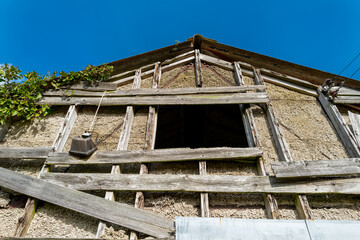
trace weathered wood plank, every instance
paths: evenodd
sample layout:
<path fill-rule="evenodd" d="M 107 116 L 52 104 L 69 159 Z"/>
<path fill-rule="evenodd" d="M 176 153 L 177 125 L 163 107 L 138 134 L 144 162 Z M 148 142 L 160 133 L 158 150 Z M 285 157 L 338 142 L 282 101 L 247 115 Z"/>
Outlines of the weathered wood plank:
<path fill-rule="evenodd" d="M 127 105 L 131 106 L 138 105 L 199 105 L 222 104 L 230 104 L 253 103 L 267 103 L 269 100 L 267 94 L 263 93 L 236 93 L 234 94 L 201 94 L 193 95 L 171 96 L 153 96 L 149 97 L 147 96 L 143 97 L 139 96 L 135 97 L 104 97 L 101 104 L 103 106 L 114 106 Z M 101 99 L 102 98 L 91 98 L 89 97 L 85 98 L 75 97 L 67 99 L 64 99 L 60 97 L 46 97 L 38 103 L 40 104 L 57 105 L 98 105 Z"/>
<path fill-rule="evenodd" d="M 45 159 L 47 158 L 50 151 L 52 151 L 52 147 L 0 147 L 0 159 Z"/>
<path fill-rule="evenodd" d="M 89 84 L 88 82 L 84 82 L 82 81 L 78 83 L 73 85 L 62 87 L 62 89 L 68 89 L 70 94 L 71 92 L 71 90 L 83 90 L 95 92 L 111 91 L 115 91 L 117 88 L 117 84 L 109 82 L 101 82 L 93 84 Z"/>
<path fill-rule="evenodd" d="M 126 110 L 126 111 L 122 126 L 118 144 L 117 149 L 117 151 L 126 150 L 127 150 L 128 145 L 130 137 L 130 134 L 134 116 L 134 110 L 132 106 L 128 106 Z M 133 89 L 137 89 L 140 88 L 141 82 L 141 69 L 138 69 L 135 74 L 135 76 L 132 87 Z M 96 237 L 99 238 L 105 233 L 106 226 L 106 222 L 100 221 L 98 225 L 97 234 L 96 232 Z M 105 194 L 105 198 L 106 200 L 115 201 L 115 193 L 111 191 L 107 191 Z M 121 166 L 119 165 L 113 165 L 111 170 L 111 174 L 121 174 Z"/>
<path fill-rule="evenodd" d="M 334 128 L 341 140 L 344 146 L 350 157 L 360 157 L 360 152 L 359 147 L 356 142 L 355 136 L 353 135 L 345 121 L 341 115 L 337 107 L 330 102 L 329 101 L 321 91 L 322 90 L 318 89 L 319 96 L 318 99 L 322 106 L 325 112 L 329 118 Z"/>
<path fill-rule="evenodd" d="M 290 152 L 288 145 L 285 140 L 284 136 L 282 132 L 278 121 L 272 108 L 272 104 L 267 104 L 266 106 L 264 103 L 263 107 L 266 113 L 267 120 L 270 127 L 278 154 L 281 161 L 285 161 L 287 162 L 292 161 L 291 155 Z M 260 85 L 264 85 L 264 82 L 259 69 L 254 69 L 255 81 L 255 83 Z"/>
<path fill-rule="evenodd" d="M 201 87 L 202 85 L 203 80 L 201 68 L 200 49 L 195 49 L 195 83 L 197 87 Z"/>
<path fill-rule="evenodd" d="M 58 152 L 62 151 L 68 138 L 77 116 L 78 107 L 74 106 L 70 106 L 56 137 L 51 148 L 53 151 Z M 18 220 L 15 231 L 14 236 L 19 237 L 24 237 L 27 232 L 37 208 L 38 200 L 30 198 L 28 198 L 25 208 L 24 214 Z M 50 170 L 50 167 L 44 164 L 38 176 L 39 179 L 42 173 Z"/>
<path fill-rule="evenodd" d="M 317 97 L 316 86 L 306 81 L 296 78 L 290 76 L 265 69 L 261 69 L 261 72 L 266 73 L 262 76 L 266 82 L 269 82 L 298 92 Z M 232 70 L 232 66 L 231 63 L 217 58 L 212 57 L 207 55 L 201 54 L 200 58 L 202 61 L 210 63 L 228 70 Z M 241 62 L 236 62 L 238 66 L 247 67 L 245 68 L 251 69 L 251 65 Z M 250 70 L 244 69 L 245 73 L 253 78 L 254 75 Z"/>
<path fill-rule="evenodd" d="M 194 50 L 192 50 L 183 54 L 178 55 L 173 58 L 165 60 L 161 63 L 163 67 L 170 64 L 174 63 L 181 60 L 185 59 L 189 57 L 193 57 L 194 55 Z M 128 71 L 111 76 L 110 79 L 112 81 L 114 80 L 123 78 L 127 76 L 128 75 L 134 75 L 137 69 L 133 69 L 133 70 Z M 155 64 L 159 63 L 157 62 L 153 62 L 155 63 L 148 64 L 141 67 L 142 71 L 147 70 L 151 69 L 153 72 Z M 145 77 L 141 75 L 140 77 Z"/>
<path fill-rule="evenodd" d="M 217 66 L 223 68 L 227 70 L 233 70 L 233 65 L 231 63 L 218 58 L 212 57 L 204 54 L 200 54 L 200 59 L 203 61 Z"/>
<path fill-rule="evenodd" d="M 307 87 L 303 86 L 290 82 L 286 80 L 282 80 L 272 76 L 262 75 L 263 78 L 265 82 L 268 82 L 279 86 L 284 87 L 291 90 L 308 95 L 316 97 L 318 96 L 317 91 L 312 88 Z"/>
<path fill-rule="evenodd" d="M 239 93 L 249 91 L 255 91 L 264 90 L 266 86 L 256 85 L 250 85 L 248 86 L 238 86 L 220 87 L 198 88 L 194 88 L 156 89 L 139 89 L 119 90 L 112 92 L 106 93 L 106 97 L 123 97 L 146 96 L 154 96 L 177 95 L 202 94 L 207 93 L 211 94 L 216 93 Z M 98 92 L 78 91 L 74 90 L 69 97 L 102 97 L 103 92 Z M 48 91 L 43 94 L 43 96 L 58 97 L 62 97 L 65 93 L 61 91 Z"/>
<path fill-rule="evenodd" d="M 209 148 L 187 149 L 167 149 L 145 150 L 121 151 L 121 153 L 117 152 L 110 152 L 98 151 L 88 160 L 78 159 L 66 153 L 50 153 L 48 158 L 46 164 L 51 165 L 84 165 L 97 164 L 102 165 L 132 163 L 168 162 L 177 161 L 198 161 L 205 160 L 209 161 L 234 160 L 251 160 L 261 156 L 263 152 L 258 148 L 226 148 Z"/>
<path fill-rule="evenodd" d="M 70 134 L 72 127 L 76 120 L 78 111 L 78 107 L 74 105 L 71 105 L 68 110 L 63 123 L 58 132 L 57 136 L 54 141 L 53 145 L 53 151 L 60 152 L 62 151 Z"/>
<path fill-rule="evenodd" d="M 258 136 L 256 127 L 251 108 L 245 108 L 245 106 L 241 104 L 240 109 L 247 139 L 248 145 L 250 147 L 257 147 L 261 148 L 261 144 Z M 277 219 L 279 216 L 279 212 L 277 202 L 273 195 L 266 193 L 264 195 L 264 201 L 267 214 L 267 217 L 271 219 Z M 238 62 L 234 62 L 234 69 L 235 79 L 238 85 L 244 86 L 245 84 L 240 65 Z M 262 158 L 258 158 L 257 163 L 257 167 L 258 175 L 262 176 L 266 176 L 266 172 L 263 160 Z M 261 86 L 265 87 L 264 85 Z"/>
<path fill-rule="evenodd" d="M 339 96 L 332 101 L 336 104 L 359 104 L 360 102 L 360 96 Z"/>
<path fill-rule="evenodd" d="M 356 138 L 358 146 L 360 146 L 360 114 L 355 114 L 349 111 L 348 113 L 351 123 L 355 138 Z"/>
<path fill-rule="evenodd" d="M 330 179 L 325 179 L 287 183 L 279 181 L 275 177 L 263 176 L 241 176 L 219 175 L 173 175 L 163 174 L 159 175 L 151 174 L 124 174 L 120 175 L 104 174 L 74 173 L 45 173 L 42 178 L 49 182 L 77 190 L 101 190 L 124 191 L 151 191 L 155 192 L 170 191 L 197 192 L 226 193 L 268 193 L 291 194 L 360 194 L 360 178 Z"/>
<path fill-rule="evenodd" d="M 192 56 L 185 59 L 180 60 L 176 62 L 163 66 L 162 69 L 163 72 L 169 71 L 177 67 L 182 66 L 186 64 L 194 61 L 195 57 L 193 56 Z M 134 76 L 130 76 L 130 77 L 125 78 L 115 81 L 113 82 L 119 85 L 118 86 L 131 82 L 134 78 Z M 142 73 L 141 77 L 144 79 L 153 75 L 154 74 L 154 70 L 152 69 Z"/>
<path fill-rule="evenodd" d="M 53 204 L 79 212 L 89 216 L 113 223 L 157 237 L 168 237 L 174 226 L 173 222 L 160 217 L 154 214 L 128 206 L 128 205 L 110 201 L 104 199 L 96 196 L 60 186 L 38 179 L 23 175 L 0 167 L 0 186 L 7 188 L 12 190 Z M 122 176 L 120 175 L 112 175 L 115 176 Z"/>
<path fill-rule="evenodd" d="M 357 174 L 360 174 L 360 158 L 349 158 L 347 159 L 328 160 L 314 161 L 288 162 L 275 162 L 271 163 L 273 169 L 275 174 L 276 178 L 289 178 L 310 177 L 337 176 Z"/>
<path fill-rule="evenodd" d="M 157 124 L 157 118 L 158 116 L 157 107 L 151 106 L 149 106 L 149 110 L 147 122 L 146 126 L 145 139 L 145 143 L 144 150 L 153 150 L 155 145 L 156 132 Z M 161 79 L 161 73 L 162 75 L 161 67 L 160 63 L 159 63 L 155 65 L 154 71 L 154 75 L 152 81 L 152 89 L 156 89 L 160 83 Z M 134 207 L 136 208 L 143 209 L 144 207 L 145 200 L 143 199 L 145 198 L 143 192 L 136 192 L 135 198 L 135 202 Z M 140 170 L 139 174 L 148 174 L 148 167 L 146 164 L 142 163 L 140 166 Z M 129 238 L 131 240 L 136 240 L 138 239 L 138 235 L 136 232 L 132 231 Z"/>
<path fill-rule="evenodd" d="M 270 129 L 272 133 L 272 137 L 274 141 L 280 161 L 291 162 L 292 160 L 289 147 L 286 142 L 278 121 L 272 108 L 271 101 L 267 104 L 262 104 L 263 109 L 265 110 L 267 119 Z M 303 196 L 298 194 L 294 194 L 295 204 L 297 210 L 301 219 L 312 219 L 310 205 L 308 204 L 306 196 Z M 255 83 L 261 85 L 265 85 L 263 78 L 259 69 L 254 69 L 254 75 Z"/>

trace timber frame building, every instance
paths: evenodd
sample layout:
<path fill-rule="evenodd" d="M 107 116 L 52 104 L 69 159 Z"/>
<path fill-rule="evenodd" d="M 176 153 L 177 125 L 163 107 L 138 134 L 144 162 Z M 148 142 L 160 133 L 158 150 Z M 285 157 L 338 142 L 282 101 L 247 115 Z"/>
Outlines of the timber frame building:
<path fill-rule="evenodd" d="M 33 123 L 18 121 L 0 127 L 0 237 L 61 238 L 97 238 L 140 239 L 148 237 L 186 239 L 216 239 L 215 229 L 223 238 L 246 239 L 263 239 L 265 235 L 271 240 L 280 235 L 294 239 L 331 239 L 326 237 L 315 238 L 323 234 L 341 234 L 346 237 L 360 234 L 360 161 L 360 82 L 225 45 L 197 34 L 185 42 L 110 63 L 115 69 L 109 81 L 90 86 L 80 83 L 58 91 L 46 91 L 40 103 L 54 106 L 54 112 L 44 119 Z M 87 160 L 69 154 L 71 139 L 83 133 L 89 126 L 98 106 L 100 106 L 92 136 L 99 149 Z M 345 80 L 345 85 L 339 89 L 335 86 L 322 86 L 326 79 L 332 79 L 336 83 Z M 20 209 L 14 203 L 21 193 L 26 197 L 26 206 Z"/>

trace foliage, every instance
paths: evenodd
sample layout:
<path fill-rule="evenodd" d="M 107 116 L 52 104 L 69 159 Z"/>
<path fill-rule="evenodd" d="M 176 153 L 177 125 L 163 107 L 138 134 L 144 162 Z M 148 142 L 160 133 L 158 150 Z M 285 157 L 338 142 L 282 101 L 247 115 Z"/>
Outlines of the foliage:
<path fill-rule="evenodd" d="M 107 80 L 112 72 L 113 68 L 112 66 L 104 65 L 97 67 L 90 65 L 79 72 L 72 72 L 68 73 L 64 72 L 60 72 L 60 76 L 56 76 L 56 72 L 43 76 L 35 72 L 35 71 L 24 74 L 26 75 L 21 74 L 21 70 L 14 66 L 6 64 L 0 67 L 0 124 L 4 124 L 8 120 L 15 117 L 32 121 L 35 119 L 41 119 L 42 116 L 45 116 L 49 113 L 50 107 L 46 105 L 37 105 L 37 102 L 42 98 L 42 94 L 47 88 L 51 87 L 58 89 L 63 86 L 73 84 L 80 81 L 85 81 L 92 84 Z M 28 79 L 25 82 L 15 81 L 24 78 Z"/>

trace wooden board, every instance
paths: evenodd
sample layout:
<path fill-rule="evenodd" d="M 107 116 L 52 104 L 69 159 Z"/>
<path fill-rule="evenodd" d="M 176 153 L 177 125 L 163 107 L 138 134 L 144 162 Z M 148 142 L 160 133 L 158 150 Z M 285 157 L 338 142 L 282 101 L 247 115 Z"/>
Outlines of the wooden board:
<path fill-rule="evenodd" d="M 350 112 L 348 112 L 352 127 L 354 135 L 357 141 L 358 146 L 360 146 L 360 114 L 355 114 L 349 111 Z"/>
<path fill-rule="evenodd" d="M 62 87 L 62 89 L 68 89 L 70 94 L 71 92 L 71 90 L 84 90 L 94 92 L 113 91 L 115 91 L 117 88 L 117 84 L 108 82 L 100 82 L 96 84 L 90 84 L 86 82 L 84 82 L 80 81 L 82 82 L 69 86 Z"/>
<path fill-rule="evenodd" d="M 317 161 L 285 162 L 276 162 L 270 163 L 274 171 L 276 178 L 288 178 L 311 177 L 336 176 L 349 175 L 356 174 L 360 174 L 360 158 L 347 158 L 349 159 L 326 160 Z"/>
<path fill-rule="evenodd" d="M 32 178 L 0 167 L 0 186 L 53 204 L 79 212 L 92 217 L 116 224 L 156 237 L 169 237 L 172 231 L 173 231 L 174 223 L 158 216 L 142 210 L 136 209 L 125 204 L 109 201 L 99 197 L 60 186 L 38 179 Z"/>
<path fill-rule="evenodd" d="M 52 147 L 0 147 L 0 159 L 45 159 L 47 158 L 50 151 L 52 151 Z"/>
<path fill-rule="evenodd" d="M 57 152 L 61 152 L 63 149 L 67 141 L 73 126 L 77 117 L 78 111 L 78 107 L 74 105 L 71 105 L 68 110 L 63 123 L 60 128 L 52 146 L 53 146 L 53 151 Z"/>
<path fill-rule="evenodd" d="M 337 96 L 339 97 L 335 98 L 333 102 L 336 104 L 359 104 L 360 102 L 360 96 Z"/>
<path fill-rule="evenodd" d="M 142 175 L 136 174 L 124 174 L 120 175 L 104 174 L 74 173 L 46 173 L 41 177 L 46 181 L 73 189 L 80 190 L 96 190 L 129 191 L 149 191 L 156 192 L 169 191 L 192 192 L 229 193 L 268 193 L 291 194 L 360 194 L 360 178 L 333 179 L 292 182 L 291 183 L 278 181 L 275 177 L 263 176 L 241 176 L 219 175 L 173 175 L 163 174 L 159 175 L 151 174 L 146 174 Z"/>
<path fill-rule="evenodd" d="M 130 137 L 130 134 L 134 117 L 134 110 L 132 106 L 128 106 L 126 110 L 125 116 L 123 122 L 119 139 L 117 147 L 117 151 L 125 150 L 127 149 Z M 141 79 L 140 75 L 141 73 L 141 69 L 138 69 L 135 74 L 135 76 L 132 87 L 133 89 L 137 89 L 140 88 L 141 83 Z M 96 237 L 99 238 L 104 234 L 106 227 L 106 223 L 102 221 L 100 221 L 98 225 L 97 234 L 96 232 Z M 106 200 L 115 201 L 116 197 L 114 192 L 108 190 L 105 194 L 105 198 Z M 121 166 L 119 165 L 113 165 L 111 169 L 111 174 L 121 174 Z"/>
<path fill-rule="evenodd" d="M 347 124 L 341 115 L 337 107 L 330 102 L 329 101 L 321 91 L 320 87 L 318 90 L 319 96 L 318 98 L 325 112 L 329 118 L 334 128 L 341 140 L 344 146 L 350 157 L 354 157 L 355 158 L 360 157 L 360 152 L 359 147 L 356 142 L 355 136 L 352 133 L 347 125 Z"/>
<path fill-rule="evenodd" d="M 88 160 L 78 159 L 66 153 L 50 153 L 46 163 L 50 165 L 84 165 L 97 164 L 102 165 L 130 163 L 140 163 L 163 162 L 207 160 L 216 161 L 227 160 L 225 161 L 234 160 L 253 160 L 262 155 L 262 151 L 258 148 L 209 148 L 187 149 L 175 149 L 138 150 L 115 152 L 98 151 L 90 158 Z"/>
<path fill-rule="evenodd" d="M 136 105 L 199 105 L 222 104 L 230 104 L 253 103 L 267 103 L 269 99 L 266 93 L 235 93 L 233 94 L 202 94 L 192 95 L 170 96 L 151 96 L 121 97 L 104 97 L 101 104 L 103 106 L 114 106 L 127 105 L 131 106 Z M 44 97 L 38 104 L 59 105 L 98 105 L 101 99 L 100 97 L 96 98 L 86 97 L 73 97 L 66 99 L 59 97 Z"/>
<path fill-rule="evenodd" d="M 106 93 L 105 97 L 124 97 L 147 96 L 155 96 L 178 95 L 200 94 L 209 93 L 211 94 L 216 93 L 239 93 L 249 91 L 255 91 L 264 90 L 265 86 L 250 85 L 248 86 L 241 86 L 219 87 L 200 88 L 162 89 L 136 89 L 122 90 L 118 90 L 114 92 Z M 69 97 L 102 97 L 103 92 L 96 92 L 80 91 L 74 90 L 70 95 Z M 64 91 L 48 91 L 43 94 L 43 96 L 60 97 L 66 96 Z"/>

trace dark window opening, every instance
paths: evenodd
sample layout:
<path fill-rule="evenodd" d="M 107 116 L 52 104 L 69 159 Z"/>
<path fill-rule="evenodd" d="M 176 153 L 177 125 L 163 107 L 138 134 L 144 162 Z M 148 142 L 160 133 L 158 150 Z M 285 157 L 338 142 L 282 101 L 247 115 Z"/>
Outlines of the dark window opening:
<path fill-rule="evenodd" d="M 189 106 L 163 106 L 159 107 L 155 147 L 155 149 L 164 148 L 199 148 L 203 147 L 207 148 L 212 147 L 248 147 L 239 106 L 239 105 L 193 105 Z"/>

